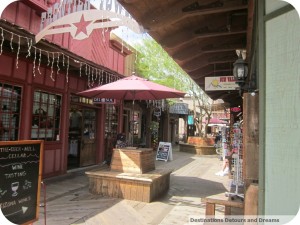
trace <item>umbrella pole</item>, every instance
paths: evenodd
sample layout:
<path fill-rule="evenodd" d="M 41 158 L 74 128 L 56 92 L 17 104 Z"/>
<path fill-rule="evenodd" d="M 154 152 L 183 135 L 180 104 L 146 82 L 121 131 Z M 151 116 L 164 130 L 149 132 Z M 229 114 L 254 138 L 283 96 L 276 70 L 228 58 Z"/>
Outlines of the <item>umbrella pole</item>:
<path fill-rule="evenodd" d="M 133 100 L 132 107 L 132 114 L 131 129 L 131 145 L 133 148 L 134 140 L 133 142 L 134 138 L 134 108 L 135 100 Z"/>

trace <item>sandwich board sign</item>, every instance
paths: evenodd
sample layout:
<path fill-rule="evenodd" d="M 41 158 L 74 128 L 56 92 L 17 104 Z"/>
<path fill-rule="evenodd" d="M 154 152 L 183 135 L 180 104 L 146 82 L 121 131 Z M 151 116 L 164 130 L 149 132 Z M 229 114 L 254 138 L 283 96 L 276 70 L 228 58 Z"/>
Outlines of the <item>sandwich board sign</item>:
<path fill-rule="evenodd" d="M 171 160 L 173 160 L 172 150 L 172 146 L 171 143 L 167 142 L 159 142 L 158 148 L 157 149 L 156 160 L 166 161 Z"/>
<path fill-rule="evenodd" d="M 1 207 L 0 216 L 0 224 L 20 224 L 25 225 L 30 224 L 38 220 L 39 210 L 40 192 L 43 156 L 43 141 L 39 140 L 28 140 L 24 141 L 12 141 L 0 142 L 0 209 Z"/>

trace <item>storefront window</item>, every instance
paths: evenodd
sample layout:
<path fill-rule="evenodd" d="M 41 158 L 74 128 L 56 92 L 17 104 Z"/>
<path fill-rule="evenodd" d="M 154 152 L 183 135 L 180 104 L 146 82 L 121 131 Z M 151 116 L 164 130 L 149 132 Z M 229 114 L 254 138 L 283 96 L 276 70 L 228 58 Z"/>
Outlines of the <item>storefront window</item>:
<path fill-rule="evenodd" d="M 7 84 L 0 83 L 0 141 L 11 141 L 18 140 L 19 128 L 20 115 L 21 95 L 21 87 L 19 87 Z"/>
<path fill-rule="evenodd" d="M 59 140 L 60 116 L 61 112 L 61 96 L 59 95 L 49 93 L 41 91 L 42 90 L 38 90 L 34 92 L 33 110 L 32 125 L 31 135 L 31 139 L 40 139 L 44 140 L 51 141 Z"/>
<path fill-rule="evenodd" d="M 117 116 L 118 114 L 117 109 L 115 105 L 107 105 L 106 110 L 106 119 L 105 130 L 105 134 L 106 138 L 112 137 L 116 137 L 117 133 L 117 121 L 118 123 Z"/>

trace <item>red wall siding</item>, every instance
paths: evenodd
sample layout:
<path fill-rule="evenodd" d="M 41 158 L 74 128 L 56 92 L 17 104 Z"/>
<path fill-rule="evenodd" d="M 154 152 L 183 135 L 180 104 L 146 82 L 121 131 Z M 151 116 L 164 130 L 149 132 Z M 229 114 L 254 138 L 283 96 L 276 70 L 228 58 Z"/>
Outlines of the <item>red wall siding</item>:
<path fill-rule="evenodd" d="M 43 166 L 43 177 L 48 177 L 58 175 L 64 173 L 66 170 L 66 157 L 68 153 L 68 138 L 66 134 L 68 133 L 68 120 L 63 118 L 69 118 L 69 101 L 70 93 L 76 93 L 85 89 L 87 82 L 85 79 L 69 74 L 69 83 L 66 82 L 66 75 L 62 72 L 58 75 L 53 72 L 54 81 L 50 78 L 51 70 L 43 65 L 41 65 L 40 70 L 41 74 L 39 74 L 36 67 L 36 76 L 34 77 L 32 72 L 33 64 L 26 59 L 19 58 L 19 67 L 17 70 L 15 63 L 15 55 L 11 54 L 3 54 L 0 57 L 0 81 L 22 86 L 22 98 L 20 130 L 21 130 L 19 138 L 21 140 L 31 139 L 31 125 L 33 93 L 35 89 L 41 89 L 62 95 L 62 110 L 61 119 L 62 117 L 61 128 L 60 141 L 54 142 L 45 142 L 45 158 Z M 98 135 L 97 139 L 98 141 L 98 151 L 97 160 L 103 160 L 104 147 L 100 143 L 105 143 Z M 102 122 L 96 126 L 102 130 L 104 130 Z M 103 113 L 99 114 L 101 110 L 100 109 L 98 115 L 104 116 Z M 103 118 L 98 120 L 103 122 Z"/>
<path fill-rule="evenodd" d="M 2 60 L 1 71 L 1 75 L 8 76 L 10 76 L 12 74 L 13 64 L 14 61 L 13 58 L 6 55 L 3 55 Z"/>
<path fill-rule="evenodd" d="M 67 83 L 66 75 L 61 71 L 56 75 L 56 66 L 52 75 L 55 81 L 50 78 L 51 70 L 51 66 L 42 65 L 39 74 L 37 62 L 35 65 L 35 77 L 33 74 L 33 62 L 28 59 L 19 59 L 18 64 L 18 70 L 16 67 L 16 50 L 12 53 L 4 54 L 0 55 L 0 79 L 1 81 L 19 85 L 23 87 L 22 92 L 22 106 L 21 110 L 22 114 L 20 125 L 21 131 L 19 139 L 30 139 L 31 135 L 31 127 L 32 107 L 33 94 L 35 89 L 41 89 L 63 95 L 62 110 L 62 118 L 60 142 L 45 142 L 44 177 L 54 176 L 66 172 L 66 162 L 68 149 L 68 139 L 67 135 L 68 125 L 68 120 L 63 118 L 69 118 L 69 106 L 70 94 L 87 89 L 87 80 L 86 76 L 79 77 L 78 74 L 74 75 L 69 70 L 69 82 Z M 83 58 L 105 67 L 120 74 L 124 74 L 124 56 L 109 46 L 109 41 L 110 33 L 99 30 L 94 30 L 89 39 L 82 41 L 73 40 L 70 34 L 63 34 L 48 36 L 47 40 L 51 41 L 61 47 L 67 49 Z M 32 33 L 37 34 L 40 28 L 40 14 L 31 6 L 26 5 L 26 1 L 22 2 L 15 2 L 9 5 L 4 11 L 1 18 L 5 19 L 10 23 L 15 24 Z M 99 118 L 97 126 L 99 131 L 98 141 L 98 151 L 97 160 L 104 160 L 104 151 L 103 140 L 99 140 L 102 135 L 104 138 L 104 110 L 99 110 L 97 114 L 103 118 Z"/>
<path fill-rule="evenodd" d="M 27 68 L 28 64 L 27 63 L 23 61 L 19 61 L 18 64 L 18 69 L 15 67 L 13 67 L 13 77 L 17 79 L 24 80 L 25 80 L 26 76 L 25 75 L 27 72 Z"/>
<path fill-rule="evenodd" d="M 124 56 L 113 49 L 109 47 L 110 34 L 110 30 L 102 32 L 99 28 L 98 30 L 94 30 L 89 38 L 81 41 L 75 40 L 68 34 L 60 34 L 48 36 L 47 35 L 46 39 L 64 48 L 68 49 L 72 52 L 86 59 L 103 66 L 109 69 L 117 72 L 124 75 L 124 66 L 120 66 L 119 63 L 125 60 Z M 7 7 L 3 12 L 2 17 L 10 22 L 15 24 L 35 34 L 39 33 L 40 25 L 40 18 L 39 14 L 33 8 L 28 6 L 22 2 L 14 2 Z"/>

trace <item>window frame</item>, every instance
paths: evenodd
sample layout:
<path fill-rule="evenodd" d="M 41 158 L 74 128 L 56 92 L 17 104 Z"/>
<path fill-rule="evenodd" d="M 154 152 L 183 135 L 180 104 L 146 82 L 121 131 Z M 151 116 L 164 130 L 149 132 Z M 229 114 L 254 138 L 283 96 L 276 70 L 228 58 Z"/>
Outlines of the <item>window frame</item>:
<path fill-rule="evenodd" d="M 36 89 L 33 91 L 32 108 L 32 113 L 31 134 L 30 139 L 34 140 L 55 141 L 60 141 L 59 137 L 61 128 L 62 106 L 63 94 L 55 93 L 46 90 L 40 89 Z"/>
<path fill-rule="evenodd" d="M 23 87 L 20 85 L 9 83 L 10 82 L 0 81 L 0 108 L 0 141 L 15 141 L 19 140 L 20 133 L 21 113 L 22 105 L 22 101 Z M 12 92 L 9 94 L 3 94 L 6 92 Z M 14 94 L 10 94 L 14 92 Z"/>

